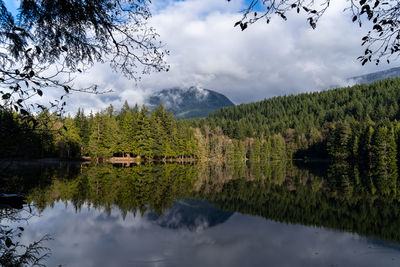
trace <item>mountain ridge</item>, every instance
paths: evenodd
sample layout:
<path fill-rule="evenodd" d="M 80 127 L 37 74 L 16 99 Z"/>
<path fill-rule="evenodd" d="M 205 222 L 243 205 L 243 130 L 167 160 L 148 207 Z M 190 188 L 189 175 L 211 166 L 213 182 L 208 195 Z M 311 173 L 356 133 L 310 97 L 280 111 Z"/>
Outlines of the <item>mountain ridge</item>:
<path fill-rule="evenodd" d="M 347 81 L 351 83 L 358 84 L 366 83 L 367 84 L 375 82 L 381 80 L 389 78 L 393 78 L 400 77 L 400 67 L 395 67 L 385 70 L 376 72 L 368 73 L 369 74 L 360 75 L 348 78 Z"/>
<path fill-rule="evenodd" d="M 149 96 L 146 100 L 148 107 L 152 109 L 161 104 L 163 104 L 167 110 L 171 110 L 177 118 L 185 119 L 186 118 L 192 118 L 207 117 L 210 113 L 223 107 L 234 106 L 234 103 L 229 100 L 226 96 L 212 90 L 193 86 L 192 87 L 186 88 L 175 87 L 158 91 Z"/>

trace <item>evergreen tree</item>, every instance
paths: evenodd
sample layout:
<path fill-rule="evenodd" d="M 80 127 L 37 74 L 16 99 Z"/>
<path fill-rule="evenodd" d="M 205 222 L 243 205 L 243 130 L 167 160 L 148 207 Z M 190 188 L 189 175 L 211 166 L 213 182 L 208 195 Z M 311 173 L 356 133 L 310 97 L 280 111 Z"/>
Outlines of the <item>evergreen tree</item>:
<path fill-rule="evenodd" d="M 135 148 L 135 154 L 138 155 L 142 156 L 146 158 L 150 158 L 154 155 L 152 149 L 154 140 L 153 140 L 151 132 L 151 128 L 150 121 L 148 117 L 148 111 L 145 105 L 143 105 L 137 119 L 137 127 L 135 131 L 135 139 L 134 137 L 136 147 Z"/>
<path fill-rule="evenodd" d="M 63 123 L 63 127 L 61 131 L 60 139 L 57 141 L 58 145 L 59 153 L 60 157 L 65 158 L 77 158 L 81 157 L 81 148 L 82 142 L 81 138 L 79 134 L 79 129 L 75 126 L 74 121 L 70 118 L 66 118 Z"/>

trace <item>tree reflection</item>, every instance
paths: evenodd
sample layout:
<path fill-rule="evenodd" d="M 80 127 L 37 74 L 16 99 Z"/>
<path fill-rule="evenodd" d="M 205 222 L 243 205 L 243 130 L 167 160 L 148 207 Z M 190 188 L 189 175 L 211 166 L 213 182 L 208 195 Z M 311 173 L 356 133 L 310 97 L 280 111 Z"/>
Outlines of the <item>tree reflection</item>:
<path fill-rule="evenodd" d="M 222 209 L 240 212 L 264 217 L 275 221 L 327 227 L 390 240 L 400 241 L 400 225 L 398 218 L 400 211 L 398 188 L 391 187 L 392 194 L 388 194 L 385 186 L 383 191 L 375 186 L 375 182 L 391 181 L 391 177 L 379 177 L 374 173 L 360 173 L 359 168 L 349 165 L 336 165 L 326 166 L 325 175 L 321 176 L 316 174 L 321 172 L 306 168 L 300 169 L 287 162 L 276 162 L 262 166 L 249 166 L 250 173 L 262 173 L 258 179 L 252 179 L 252 176 L 234 178 L 221 184 L 216 180 L 212 183 L 206 183 L 198 191 L 196 196 L 205 199 Z"/>
<path fill-rule="evenodd" d="M 195 209 L 186 206 L 188 199 L 204 200 L 218 208 L 229 212 L 222 216 L 220 211 L 212 215 L 210 221 L 221 223 L 228 219 L 232 211 L 265 217 L 275 221 L 325 227 L 391 240 L 400 241 L 400 221 L 399 188 L 397 184 L 397 174 L 394 178 L 390 172 L 381 173 L 358 166 L 338 163 L 326 167 L 317 162 L 317 168 L 307 165 L 296 165 L 290 161 L 272 161 L 265 164 L 254 163 L 216 164 L 200 163 L 196 165 L 168 164 L 144 164 L 128 168 L 118 167 L 110 165 L 84 166 L 73 174 L 58 176 L 57 172 L 45 178 L 46 182 L 38 182 L 28 190 L 27 200 L 36 204 L 40 210 L 59 201 L 72 204 L 78 213 L 85 206 L 103 210 L 110 215 L 112 208 L 117 207 L 124 218 L 129 213 L 144 215 L 146 213 L 160 225 L 175 228 L 180 227 L 180 222 L 185 222 L 189 229 L 197 228 L 196 219 L 204 215 L 209 208 L 205 206 Z M 179 215 L 187 217 L 174 224 L 168 219 Z"/>
<path fill-rule="evenodd" d="M 148 165 L 144 164 L 130 168 L 121 168 L 110 165 L 87 166 L 83 169 L 81 174 L 77 175 L 74 179 L 54 179 L 53 183 L 43 190 L 42 188 L 33 188 L 27 199 L 36 203 L 40 209 L 44 209 L 48 205 L 52 205 L 57 201 L 71 202 L 78 213 L 84 204 L 100 209 L 104 209 L 106 213 L 110 214 L 112 207 L 117 206 L 125 217 L 128 212 L 144 214 L 147 209 L 160 214 L 167 208 L 171 208 L 175 199 L 185 198 L 192 188 L 198 169 L 193 165 L 170 164 Z"/>

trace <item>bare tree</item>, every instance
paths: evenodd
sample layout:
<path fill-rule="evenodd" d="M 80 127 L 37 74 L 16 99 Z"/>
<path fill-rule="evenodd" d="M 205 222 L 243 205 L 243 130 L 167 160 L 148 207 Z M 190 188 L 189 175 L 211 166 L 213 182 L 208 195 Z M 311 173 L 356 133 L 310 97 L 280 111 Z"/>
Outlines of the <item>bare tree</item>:
<path fill-rule="evenodd" d="M 75 74 L 85 71 L 97 62 L 110 64 L 112 68 L 130 79 L 139 80 L 142 74 L 146 74 L 152 71 L 166 71 L 170 67 L 164 62 L 164 57 L 168 53 L 158 39 L 158 35 L 153 28 L 148 26 L 147 22 L 151 15 L 149 7 L 150 0 L 21 0 L 18 14 L 12 14 L 7 8 L 4 2 L 0 0 L 0 99 L 0 108 L 17 110 L 24 114 L 33 108 L 45 108 L 38 104 L 28 104 L 27 100 L 36 95 L 42 96 L 45 91 L 57 89 L 67 94 L 74 91 L 96 93 L 102 92 L 94 85 L 85 88 L 75 87 L 73 81 Z M 50 103 L 51 107 L 64 107 L 64 95 L 59 99 Z"/>
<path fill-rule="evenodd" d="M 388 0 L 384 1 L 376 0 L 347 0 L 349 6 L 343 11 L 350 11 L 349 19 L 356 23 L 361 27 L 366 24 L 370 29 L 365 37 L 362 38 L 362 46 L 364 46 L 364 54 L 358 57 L 362 65 L 368 62 L 373 62 L 378 65 L 383 58 L 389 63 L 392 57 L 398 57 L 400 54 L 400 2 L 397 0 Z M 234 26 L 240 26 L 241 30 L 245 30 L 248 26 L 261 20 L 265 20 L 268 24 L 275 15 L 286 21 L 288 12 L 294 10 L 298 13 L 302 12 L 307 14 L 307 21 L 310 26 L 315 29 L 319 20 L 330 6 L 332 0 L 251 0 L 247 8 L 242 11 L 243 15 L 240 21 L 236 22 Z"/>

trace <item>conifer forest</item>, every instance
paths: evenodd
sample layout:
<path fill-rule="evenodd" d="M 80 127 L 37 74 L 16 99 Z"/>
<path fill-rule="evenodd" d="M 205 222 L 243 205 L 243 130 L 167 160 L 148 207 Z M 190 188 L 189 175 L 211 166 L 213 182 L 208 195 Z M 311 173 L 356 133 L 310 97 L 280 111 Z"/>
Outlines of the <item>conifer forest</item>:
<path fill-rule="evenodd" d="M 276 97 L 259 102 L 223 108 L 211 114 L 207 118 L 178 120 L 161 105 L 151 111 L 145 106 L 130 106 L 127 100 L 120 110 L 115 110 L 111 105 L 104 111 L 95 113 L 80 108 L 74 116 L 68 115 L 59 117 L 45 110 L 29 118 L 10 111 L 1 111 L 0 142 L 0 156 L 11 158 L 23 158 L 58 157 L 68 159 L 78 159 L 86 157 L 99 161 L 112 157 L 134 157 L 143 160 L 154 160 L 159 161 L 171 159 L 228 161 L 233 160 L 267 161 L 272 160 L 304 159 L 308 160 L 319 159 L 361 164 L 380 172 L 397 172 L 398 159 L 400 155 L 400 112 L 399 108 L 400 96 L 400 78 L 384 80 L 370 84 L 364 84 L 318 92 Z"/>

